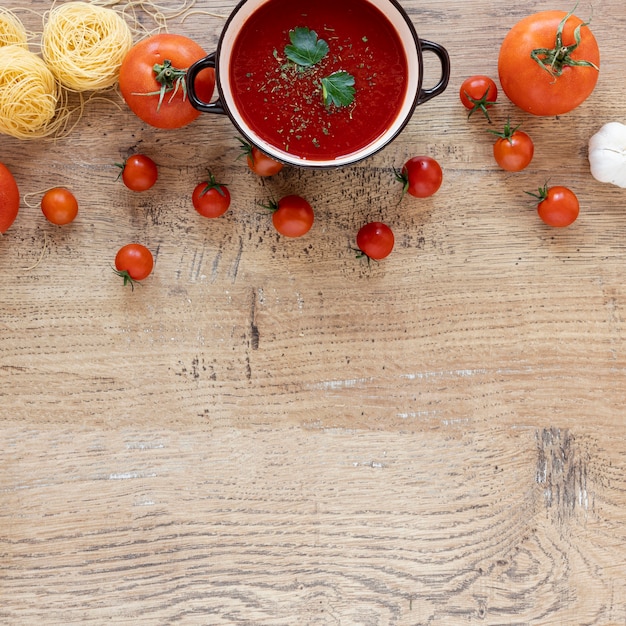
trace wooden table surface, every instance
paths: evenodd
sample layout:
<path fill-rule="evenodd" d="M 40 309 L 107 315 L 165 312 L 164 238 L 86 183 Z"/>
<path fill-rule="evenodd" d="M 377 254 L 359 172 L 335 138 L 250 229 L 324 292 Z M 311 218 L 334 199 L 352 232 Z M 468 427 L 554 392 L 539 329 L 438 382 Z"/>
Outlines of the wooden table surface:
<path fill-rule="evenodd" d="M 55 142 L 1 137 L 0 160 L 12 169 L 23 195 L 34 193 L 0 243 L 0 561 L 0 622 L 4 624 L 143 624 L 396 626 L 481 624 L 626 625 L 626 441 L 623 434 L 626 393 L 626 191 L 594 181 L 589 172 L 586 141 L 605 122 L 625 119 L 624 0 L 603 0 L 578 6 L 580 17 L 592 16 L 603 59 L 598 87 L 584 105 L 560 118 L 534 118 L 514 108 L 504 97 L 492 115 L 497 127 L 509 116 L 536 140 L 535 159 L 524 173 L 506 174 L 493 161 L 487 122 L 476 116 L 468 120 L 457 96 L 461 81 L 475 72 L 497 77 L 498 45 L 512 24 L 536 10 L 572 7 L 546 2 L 403 0 L 419 34 L 448 48 L 453 65 L 447 92 L 418 108 L 404 132 L 385 150 L 358 165 L 336 171 L 285 170 L 270 180 L 257 179 L 238 158 L 237 132 L 226 117 L 206 115 L 178 132 L 146 127 L 113 92 L 89 101 L 71 134 Z M 235 0 L 198 0 L 191 13 L 175 18 L 173 2 L 163 3 L 170 31 L 189 35 L 211 52 Z M 277 235 L 259 201 L 286 193 L 303 194 L 317 210 L 315 226 L 303 239 L 287 240 Z M 528 191 L 548 181 L 575 189 L 581 202 L 581 217 L 567 229 L 552 229 L 540 223 Z M 402 199 L 392 169 L 418 153 L 434 156 L 444 168 L 444 184 L 430 200 Z M 154 274 L 132 292 L 110 270 L 117 248 L 135 239 L 156 253 Z M 366 221 L 380 219 L 392 225 L 398 242 L 392 255 L 378 264 L 354 258 L 355 231 Z M 205 220 L 192 209 L 189 194 L 209 169 L 231 188 L 233 207 L 219 220 Z M 115 164 L 134 150 L 150 154 L 159 163 L 160 179 L 152 190 L 136 195 L 119 184 Z M 57 185 L 69 186 L 80 200 L 79 218 L 67 228 L 46 223 L 37 205 L 36 192 Z M 13 0 L 6 2 L 36 32 L 49 3 L 37 0 L 25 11 Z M 435 57 L 427 57 L 426 82 L 437 76 Z"/>

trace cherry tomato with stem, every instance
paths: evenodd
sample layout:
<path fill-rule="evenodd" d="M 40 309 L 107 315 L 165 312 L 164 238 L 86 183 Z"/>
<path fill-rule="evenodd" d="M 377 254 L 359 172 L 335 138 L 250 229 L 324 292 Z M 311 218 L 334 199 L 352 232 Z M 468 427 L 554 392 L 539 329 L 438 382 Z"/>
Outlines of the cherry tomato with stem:
<path fill-rule="evenodd" d="M 442 168 L 436 160 L 428 156 L 417 156 L 408 160 L 403 166 L 400 172 L 394 168 L 395 175 L 397 181 L 402 183 L 403 187 L 403 195 L 407 193 L 413 197 L 422 198 L 426 198 L 435 194 L 441 186 L 443 178 Z"/>
<path fill-rule="evenodd" d="M 154 264 L 153 256 L 149 249 L 143 245 L 138 243 L 131 243 L 125 245 L 118 250 L 115 259 L 115 272 L 118 276 L 122 277 L 125 285 L 129 284 L 133 290 L 136 283 L 146 278 L 151 274 Z"/>
<path fill-rule="evenodd" d="M 46 191 L 43 196 L 41 202 L 41 208 L 44 215 L 49 222 L 58 225 L 65 225 L 72 222 L 76 217 L 78 213 L 78 203 L 72 192 L 65 188 L 61 187 L 56 187 Z"/>
<path fill-rule="evenodd" d="M 231 198 L 227 185 L 217 182 L 213 174 L 209 171 L 209 179 L 198 184 L 194 189 L 192 195 L 192 203 L 197 212 L 201 215 L 208 218 L 214 218 L 222 215 L 229 209 Z"/>
<path fill-rule="evenodd" d="M 20 195 L 17 183 L 8 168 L 4 165 L 0 163 L 0 234 L 4 234 L 10 227 L 16 218 L 20 207 Z"/>
<path fill-rule="evenodd" d="M 124 184 L 129 190 L 137 192 L 142 192 L 151 188 L 156 182 L 158 178 L 158 168 L 154 161 L 146 155 L 142 154 L 135 154 L 130 156 L 121 164 L 115 164 L 122 169 L 120 175 Z"/>
<path fill-rule="evenodd" d="M 241 138 L 237 138 L 242 146 L 242 153 L 240 156 L 245 156 L 248 166 L 252 172 L 261 177 L 270 177 L 283 170 L 284 164 L 271 158 L 256 147 L 248 143 Z"/>
<path fill-rule="evenodd" d="M 386 257 L 392 252 L 395 242 L 395 238 L 392 229 L 382 222 L 370 222 L 361 227 L 358 232 L 356 238 L 357 247 L 361 254 L 369 258 L 377 261 Z"/>
<path fill-rule="evenodd" d="M 468 119 L 477 111 L 481 111 L 490 124 L 491 122 L 488 109 L 497 103 L 498 90 L 494 80 L 487 76 L 481 75 L 475 75 L 464 80 L 460 88 L 460 99 L 464 107 L 469 110 Z"/>
<path fill-rule="evenodd" d="M 272 200 L 267 204 L 260 204 L 265 208 L 272 211 L 272 220 L 274 227 L 278 233 L 286 237 L 295 238 L 305 235 L 312 227 L 314 220 L 314 212 L 308 201 L 297 195 L 289 195 L 282 198 L 277 202 Z"/>
<path fill-rule="evenodd" d="M 494 157 L 498 165 L 506 171 L 515 172 L 525 169 L 531 163 L 534 153 L 534 144 L 529 135 L 524 132 L 519 130 L 519 125 L 511 129 L 510 120 L 508 120 L 502 132 L 492 131 L 488 131 L 498 137 L 493 146 L 493 151 Z"/>
<path fill-rule="evenodd" d="M 539 200 L 537 207 L 538 214 L 541 220 L 546 224 L 553 227 L 566 227 L 573 223 L 577 218 L 579 214 L 579 202 L 577 196 L 569 188 L 562 186 L 556 186 L 548 187 L 547 182 L 543 187 L 538 189 L 538 193 L 530 192 L 525 192 Z"/>

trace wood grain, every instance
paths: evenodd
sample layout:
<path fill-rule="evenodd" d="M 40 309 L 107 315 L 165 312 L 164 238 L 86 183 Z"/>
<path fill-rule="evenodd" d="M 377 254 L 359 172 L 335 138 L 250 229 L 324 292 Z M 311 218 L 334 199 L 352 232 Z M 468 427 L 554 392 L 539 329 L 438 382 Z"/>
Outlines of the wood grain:
<path fill-rule="evenodd" d="M 592 27 L 601 47 L 603 63 L 597 88 L 585 105 L 557 119 L 527 117 L 503 98 L 493 116 L 502 125 L 509 115 L 537 140 L 535 158 L 527 171 L 513 175 L 499 171 L 491 156 L 492 139 L 481 119 L 468 119 L 457 98 L 462 79 L 477 72 L 495 76 L 499 42 L 514 22 L 533 11 L 556 7 L 546 2 L 404 0 L 420 36 L 446 46 L 453 62 L 449 89 L 417 109 L 405 131 L 384 151 L 353 167 L 324 172 L 287 169 L 268 181 L 256 179 L 239 157 L 236 133 L 227 118 L 207 115 L 175 133 L 145 127 L 112 92 L 88 102 L 74 131 L 56 142 L 0 139 L 0 160 L 12 169 L 23 195 L 60 184 L 72 188 L 80 201 L 79 219 L 67 228 L 46 224 L 37 207 L 23 203 L 17 221 L 0 242 L 0 621 L 4 624 L 180 624 L 274 626 L 626 625 L 626 445 L 624 440 L 626 299 L 624 280 L 625 191 L 596 182 L 589 174 L 586 142 L 604 121 L 625 119 L 622 44 L 626 15 L 622 0 L 594 3 Z M 302 193 L 316 209 L 316 223 L 305 239 L 288 241 L 277 236 L 258 202 L 285 193 Z M 541 225 L 526 193 L 548 181 L 571 186 L 581 199 L 581 215 L 573 227 L 557 231 Z M 417 153 L 435 156 L 445 170 L 439 194 L 427 200 L 402 199 L 392 170 Z M 168 21 L 170 31 L 187 34 L 212 51 L 234 2 L 198 0 L 191 11 Z M 155 273 L 132 293 L 110 271 L 116 249 L 131 240 L 143 241 L 156 253 Z M 396 232 L 396 249 L 385 262 L 368 264 L 354 258 L 354 236 L 359 226 L 372 219 L 386 220 Z M 191 207 L 190 193 L 209 168 L 230 186 L 234 206 L 219 220 L 202 220 Z M 161 178 L 147 193 L 131 194 L 116 182 L 116 163 L 133 150 L 155 155 Z M 35 33 L 50 3 L 36 0 L 28 11 L 13 0 L 7 3 Z M 426 59 L 425 81 L 436 81 L 436 65 Z"/>

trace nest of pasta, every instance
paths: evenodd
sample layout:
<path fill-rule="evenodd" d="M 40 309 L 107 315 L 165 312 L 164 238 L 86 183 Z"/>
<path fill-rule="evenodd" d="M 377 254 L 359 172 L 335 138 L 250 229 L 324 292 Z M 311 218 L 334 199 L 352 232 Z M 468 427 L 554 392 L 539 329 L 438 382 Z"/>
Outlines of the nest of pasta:
<path fill-rule="evenodd" d="M 112 9 L 83 2 L 68 2 L 52 9 L 44 17 L 43 31 L 41 35 L 41 56 L 28 49 L 29 34 L 14 12 L 0 8 L 0 132 L 22 139 L 36 138 L 56 134 L 66 123 L 70 113 L 67 108 L 67 92 L 81 92 L 105 89 L 116 84 L 122 62 L 133 43 L 132 31 L 122 16 Z"/>

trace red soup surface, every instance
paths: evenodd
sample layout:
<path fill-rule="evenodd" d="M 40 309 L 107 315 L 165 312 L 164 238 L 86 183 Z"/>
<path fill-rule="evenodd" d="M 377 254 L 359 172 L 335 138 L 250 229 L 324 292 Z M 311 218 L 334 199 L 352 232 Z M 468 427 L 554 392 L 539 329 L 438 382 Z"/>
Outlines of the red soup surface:
<path fill-rule="evenodd" d="M 269 0 L 251 15 L 243 26 L 234 43 L 230 67 L 230 81 L 236 106 L 247 125 L 265 141 L 281 150 L 309 160 L 326 160 L 353 153 L 374 141 L 391 126 L 405 96 L 407 81 L 407 59 L 396 30 L 380 10 L 364 0 Z M 309 68 L 296 65 L 287 58 L 285 48 L 291 44 L 290 32 L 301 28 L 314 32 L 329 46 L 326 55 Z M 354 95 L 351 104 L 338 106 L 324 101 L 322 79 L 336 72 L 348 72 L 354 79 Z"/>

